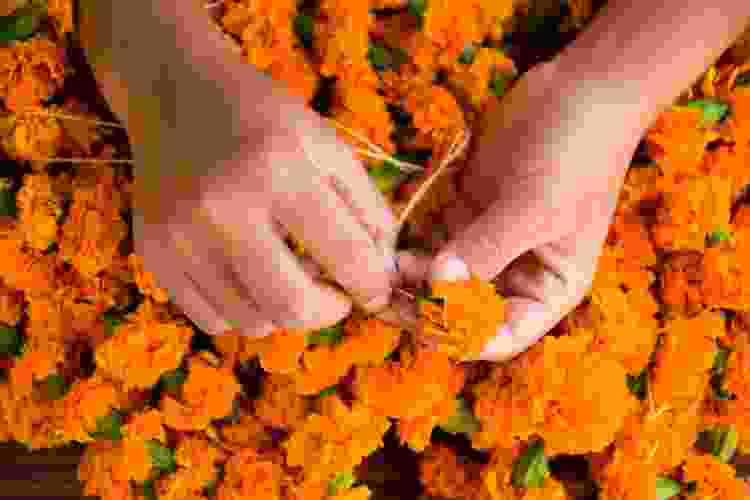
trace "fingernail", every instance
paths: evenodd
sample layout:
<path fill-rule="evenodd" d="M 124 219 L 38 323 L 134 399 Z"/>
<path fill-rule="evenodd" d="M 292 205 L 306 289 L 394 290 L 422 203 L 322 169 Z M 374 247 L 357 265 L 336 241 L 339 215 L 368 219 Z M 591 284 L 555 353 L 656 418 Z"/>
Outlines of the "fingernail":
<path fill-rule="evenodd" d="M 498 362 L 506 361 L 528 349 L 546 334 L 542 326 L 548 317 L 548 310 L 543 304 L 535 303 L 527 306 L 507 323 L 500 328 L 496 336 L 488 342 L 479 359 Z"/>
<path fill-rule="evenodd" d="M 469 279 L 470 275 L 468 267 L 463 259 L 453 254 L 449 254 L 438 257 L 432 266 L 430 275 L 432 281 L 456 281 Z"/>

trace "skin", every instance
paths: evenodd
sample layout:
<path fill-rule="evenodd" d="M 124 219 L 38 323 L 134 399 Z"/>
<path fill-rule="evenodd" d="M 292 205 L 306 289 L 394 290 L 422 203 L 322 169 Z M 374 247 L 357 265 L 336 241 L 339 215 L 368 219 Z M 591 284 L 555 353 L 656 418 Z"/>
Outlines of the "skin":
<path fill-rule="evenodd" d="M 350 149 L 338 140 L 334 131 L 296 99 L 248 65 L 226 63 L 232 56 L 225 40 L 197 2 L 135 0 L 127 3 L 83 0 L 80 11 L 82 42 L 104 94 L 129 131 L 136 162 L 134 232 L 136 249 L 161 286 L 171 291 L 177 304 L 204 330 L 216 334 L 238 327 L 246 335 L 266 335 L 278 327 L 317 328 L 335 323 L 349 314 L 354 304 L 372 312 L 387 304 L 395 274 L 393 251 L 383 242 L 392 240 L 396 221 Z M 288 231 L 302 240 L 318 262 L 344 290 L 323 283 L 305 269 L 318 267 L 298 262 L 282 240 Z"/>
<path fill-rule="evenodd" d="M 630 0 L 611 0 L 589 28 L 553 61 L 529 71 L 498 108 L 490 112 L 461 181 L 458 201 L 445 214 L 454 236 L 434 260 L 414 265 L 430 278 L 468 276 L 469 272 L 488 280 L 498 275 L 500 287 L 508 298 L 509 323 L 482 355 L 485 360 L 505 360 L 530 347 L 581 301 L 590 285 L 625 174 L 640 138 L 661 110 L 694 81 L 740 35 L 750 19 L 750 3 L 721 0 L 709 4 L 695 0 L 660 0 L 636 9 Z"/>
<path fill-rule="evenodd" d="M 317 118 L 246 65 L 224 64 L 226 42 L 193 5 L 135 0 L 129 3 L 83 0 L 90 8 L 91 57 L 106 96 L 129 128 L 142 180 L 138 191 L 137 250 L 191 318 L 218 333 L 230 318 L 241 321 L 246 334 L 261 334 L 280 324 L 310 327 L 343 317 L 352 306 L 345 297 L 306 275 L 281 244 L 273 225 L 289 228 L 312 248 L 314 255 L 361 304 L 385 305 L 395 277 L 385 269 L 393 250 L 373 251 L 392 239 L 393 221 L 359 166 Z M 586 31 L 554 60 L 529 71 L 499 107 L 489 112 L 459 186 L 460 196 L 444 215 L 452 231 L 451 239 L 435 258 L 408 254 L 398 256 L 403 280 L 459 279 L 472 273 L 489 280 L 497 275 L 504 293 L 509 296 L 509 322 L 482 357 L 500 361 L 527 349 L 576 305 L 589 286 L 627 167 L 639 140 L 651 121 L 741 33 L 750 15 L 750 3 L 733 0 L 660 0 L 635 9 L 631 0 L 611 0 Z M 331 176 L 345 189 L 329 190 Z M 129 37 L 131 26 L 139 26 L 139 37 Z M 202 177 L 205 165 L 211 165 L 210 177 Z M 295 175 L 284 175 L 293 163 Z"/>

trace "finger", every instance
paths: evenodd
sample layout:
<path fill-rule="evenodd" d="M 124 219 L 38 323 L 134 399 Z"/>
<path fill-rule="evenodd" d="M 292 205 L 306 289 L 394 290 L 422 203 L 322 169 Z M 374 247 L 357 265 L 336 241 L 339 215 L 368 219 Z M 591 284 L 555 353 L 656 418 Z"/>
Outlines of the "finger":
<path fill-rule="evenodd" d="M 308 250 L 315 260 L 345 289 L 362 308 L 369 312 L 375 311 L 387 305 L 396 273 L 393 255 L 386 255 L 331 188 L 321 183 L 299 193 L 290 193 L 287 199 L 276 208 L 274 215 L 291 233 L 305 241 Z"/>
<path fill-rule="evenodd" d="M 254 306 L 268 320 L 285 327 L 311 329 L 333 325 L 351 313 L 351 302 L 344 294 L 327 285 L 315 280 L 305 272 L 296 257 L 274 231 L 271 221 L 264 215 L 247 213 L 233 209 L 223 210 L 220 204 L 214 204 L 208 209 L 195 208 L 191 213 L 193 222 L 190 227 L 190 236 L 195 243 L 194 247 L 195 261 L 200 263 L 200 276 L 194 276 L 205 283 L 221 300 L 221 305 L 233 314 L 240 314 L 239 323 L 244 310 Z M 221 218 L 223 225 L 215 225 L 210 222 Z M 248 220 L 258 221 L 248 228 Z M 209 211 L 220 211 L 208 217 Z"/>
<path fill-rule="evenodd" d="M 154 275 L 160 286 L 168 290 L 172 300 L 201 331 L 211 335 L 218 335 L 236 328 L 236 325 L 226 319 L 217 309 L 201 292 L 194 284 L 194 280 L 184 272 L 187 267 L 183 265 L 175 257 L 177 252 L 168 245 L 152 239 L 147 241 L 143 238 L 137 238 L 135 244 L 138 251 L 143 256 L 145 267 L 154 270 Z M 246 321 L 241 330 L 244 335 L 263 336 L 270 334 L 275 327 L 262 319 L 250 322 Z"/>
<path fill-rule="evenodd" d="M 377 243 L 385 242 L 387 247 L 395 250 L 397 223 L 391 210 L 368 176 L 365 167 L 356 157 L 350 147 L 341 140 L 333 127 L 316 117 L 312 117 L 316 127 L 315 144 L 310 143 L 311 137 L 306 136 L 300 137 L 303 153 L 326 176 L 330 176 L 332 188 Z M 318 159 L 325 154 L 326 165 L 320 165 Z"/>
<path fill-rule="evenodd" d="M 534 252 L 525 255 L 513 262 L 500 276 L 502 292 L 510 297 L 507 303 L 508 322 L 499 333 L 486 347 L 480 358 L 495 361 L 503 361 L 525 350 L 542 337 L 582 300 L 591 283 L 600 251 L 596 236 L 576 247 L 572 236 L 557 242 L 542 246 Z"/>
<path fill-rule="evenodd" d="M 396 255 L 397 262 L 401 284 L 413 287 L 421 287 L 422 284 L 429 280 L 429 272 L 433 259 L 430 255 L 413 250 L 407 251 L 399 251 Z"/>
<path fill-rule="evenodd" d="M 476 210 L 462 197 L 457 199 L 450 205 L 443 209 L 442 217 L 444 222 L 449 229 L 449 237 L 454 238 L 462 231 L 476 218 L 478 214 Z"/>
<path fill-rule="evenodd" d="M 505 193 L 483 213 L 457 234 L 440 252 L 439 256 L 450 256 L 461 259 L 466 263 L 471 273 L 477 275 L 482 279 L 489 280 L 493 278 L 512 261 L 529 250 L 540 246 L 552 240 L 567 228 L 561 228 L 559 218 L 547 216 L 550 212 L 544 201 L 544 193 L 539 192 L 541 188 L 533 182 L 521 182 L 515 186 L 512 194 Z"/>

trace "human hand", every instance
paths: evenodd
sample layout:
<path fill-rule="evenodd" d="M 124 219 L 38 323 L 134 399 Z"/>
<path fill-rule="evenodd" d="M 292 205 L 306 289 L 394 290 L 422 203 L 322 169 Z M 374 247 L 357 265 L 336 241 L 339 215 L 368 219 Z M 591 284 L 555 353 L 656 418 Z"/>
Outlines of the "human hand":
<path fill-rule="evenodd" d="M 115 31 L 109 78 L 103 89 L 116 113 L 125 115 L 136 161 L 134 228 L 135 248 L 162 287 L 167 288 L 183 311 L 204 330 L 214 334 L 238 327 L 246 335 L 266 335 L 277 327 L 318 328 L 335 323 L 350 313 L 353 299 L 308 273 L 282 241 L 287 231 L 303 241 L 318 263 L 363 308 L 370 311 L 387 305 L 392 277 L 387 265 L 394 258 L 381 242 L 390 241 L 396 222 L 361 165 L 325 122 L 248 65 L 227 63 L 222 59 L 230 57 L 221 38 L 200 42 L 213 29 L 208 25 L 192 27 L 183 7 L 174 7 L 173 17 L 182 9 L 186 22 L 159 24 L 148 44 L 120 48 Z M 159 63 L 139 62 L 149 46 L 158 51 Z M 149 19 L 145 14 L 139 25 L 148 31 Z M 116 90 L 123 87 L 130 98 L 124 99 Z M 201 38 L 189 35 L 200 30 Z M 202 43 L 187 50 L 190 43 Z"/>
<path fill-rule="evenodd" d="M 497 277 L 498 288 L 507 298 L 507 325 L 487 347 L 482 358 L 495 361 L 505 360 L 523 351 L 540 338 L 583 298 L 592 281 L 600 251 L 614 210 L 622 179 L 643 130 L 643 115 L 626 109 L 626 103 L 618 103 L 605 94 L 579 87 L 579 76 L 562 71 L 556 61 L 536 67 L 523 76 L 498 107 L 488 111 L 474 149 L 458 183 L 458 198 L 443 214 L 451 238 L 434 260 L 402 256 L 400 262 L 406 277 L 450 280 L 467 279 L 470 273 L 487 280 Z"/>

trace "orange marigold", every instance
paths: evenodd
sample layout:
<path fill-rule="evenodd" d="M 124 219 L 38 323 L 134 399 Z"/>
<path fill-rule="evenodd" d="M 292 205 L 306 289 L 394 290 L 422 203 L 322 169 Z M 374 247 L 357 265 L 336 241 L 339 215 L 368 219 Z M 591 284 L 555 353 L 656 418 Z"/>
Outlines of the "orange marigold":
<path fill-rule="evenodd" d="M 36 37 L 24 42 L 17 42 L 11 46 L 0 49 L 0 96 L 4 99 L 6 107 L 12 111 L 19 111 L 25 108 L 41 106 L 42 102 L 52 96 L 62 85 L 64 78 L 65 53 L 63 48 L 44 38 Z"/>
<path fill-rule="evenodd" d="M 721 462 L 712 455 L 694 455 L 688 457 L 683 467 L 684 481 L 689 482 L 695 481 L 697 490 L 694 494 L 697 498 L 709 498 L 719 500 L 738 500 L 746 498 L 746 487 L 743 481 L 735 477 L 736 472 L 732 466 Z"/>
<path fill-rule="evenodd" d="M 186 381 L 182 388 L 182 400 L 178 401 L 168 396 L 162 400 L 162 409 L 165 415 L 165 424 L 177 430 L 185 431 L 206 429 L 212 420 L 224 417 L 231 413 L 235 399 L 239 393 L 241 388 L 230 367 L 214 367 L 206 361 L 206 357 L 199 354 L 191 358 L 189 373 Z"/>
<path fill-rule="evenodd" d="M 496 336 L 505 319 L 505 300 L 497 293 L 493 283 L 483 281 L 476 277 L 469 279 L 455 282 L 439 281 L 432 283 L 431 296 L 441 301 L 440 306 L 430 301 L 421 301 L 420 306 L 421 318 L 420 325 L 421 335 L 438 340 L 438 351 L 447 353 L 452 359 L 466 360 L 479 356 L 487 342 Z"/>
<path fill-rule="evenodd" d="M 261 500 L 281 500 L 281 477 L 283 473 L 278 465 L 271 461 L 266 460 L 252 449 L 247 449 L 232 456 L 226 464 L 226 474 L 217 491 L 216 500 L 241 500 L 251 498 Z"/>
<path fill-rule="evenodd" d="M 88 442 L 94 440 L 90 437 L 90 433 L 95 431 L 97 426 L 97 419 L 109 415 L 111 411 L 119 406 L 120 395 L 117 387 L 103 379 L 99 374 L 88 379 L 77 381 L 63 399 L 62 404 L 64 415 L 64 427 L 62 431 L 68 439 L 80 442 Z"/>
<path fill-rule="evenodd" d="M 126 390 L 147 388 L 155 384 L 163 373 L 176 369 L 188 351 L 193 332 L 192 328 L 180 320 L 159 318 L 157 307 L 147 298 L 127 321 L 117 328 L 114 335 L 95 350 L 97 366 L 111 377 L 123 383 Z"/>

